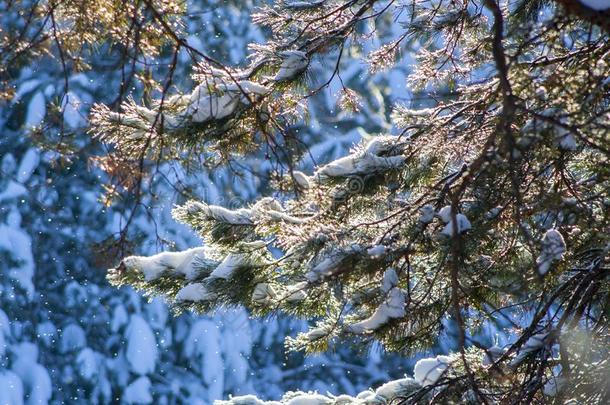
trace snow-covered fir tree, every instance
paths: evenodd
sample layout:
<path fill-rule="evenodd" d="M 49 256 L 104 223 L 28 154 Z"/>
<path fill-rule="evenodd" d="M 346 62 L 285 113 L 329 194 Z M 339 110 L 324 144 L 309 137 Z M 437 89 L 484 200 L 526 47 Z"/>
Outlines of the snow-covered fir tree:
<path fill-rule="evenodd" d="M 146 106 L 127 100 L 117 112 L 104 104 L 94 107 L 91 133 L 113 146 L 109 156 L 135 168 L 142 162 L 187 161 L 197 157 L 230 164 L 262 149 L 275 164 L 274 193 L 242 208 L 190 200 L 173 209 L 174 218 L 197 231 L 205 246 L 148 256 L 129 256 L 108 272 L 108 279 L 117 286 L 130 284 L 149 296 L 163 296 L 178 311 L 207 312 L 240 305 L 259 317 L 279 313 L 311 321 L 308 330 L 286 339 L 287 349 L 314 353 L 348 342 L 364 345 L 379 341 L 384 349 L 410 356 L 435 346 L 448 328 L 456 328 L 458 344 L 455 351 L 417 361 L 412 374 L 353 396 L 301 391 L 286 393 L 279 402 L 291 404 L 421 402 L 446 403 L 530 403 L 535 402 L 608 403 L 608 338 L 609 168 L 610 132 L 610 49 L 607 1 L 487 1 L 479 2 L 342 0 L 280 1 L 257 10 L 252 21 L 273 31 L 269 41 L 251 44 L 248 62 L 229 66 L 200 51 L 192 90 L 182 93 L 163 92 Z M 291 129 L 311 113 L 307 100 L 334 82 L 342 88 L 341 109 L 359 112 L 359 94 L 342 80 L 342 57 L 359 53 L 374 72 L 391 67 L 401 55 L 412 53 L 412 72 L 401 82 L 392 77 L 392 87 L 409 86 L 411 98 L 392 106 L 391 128 L 360 142 L 344 157 L 317 163 L 313 170 L 300 166 L 308 141 Z M 331 55 L 336 67 L 322 86 L 311 86 L 306 79 L 317 63 Z M 483 344 L 477 337 L 481 329 L 506 320 L 505 343 Z M 365 54 L 370 33 L 389 28 L 395 36 Z M 226 403 L 262 404 L 255 396 L 237 396 Z M 180 35 L 164 27 L 178 45 L 185 46 Z"/>

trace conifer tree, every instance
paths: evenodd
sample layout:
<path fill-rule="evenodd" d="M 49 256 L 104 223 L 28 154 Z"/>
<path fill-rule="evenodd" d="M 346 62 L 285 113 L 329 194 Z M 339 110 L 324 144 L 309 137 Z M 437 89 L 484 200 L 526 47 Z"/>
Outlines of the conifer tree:
<path fill-rule="evenodd" d="M 148 160 L 183 161 L 199 157 L 229 161 L 264 148 L 278 164 L 274 195 L 237 209 L 192 200 L 173 209 L 175 219 L 193 228 L 206 243 L 202 248 L 126 258 L 107 275 L 114 285 L 130 284 L 151 296 L 163 296 L 177 309 L 206 313 L 221 307 L 240 305 L 261 316 L 278 312 L 311 320 L 311 329 L 286 340 L 287 348 L 313 353 L 345 341 L 375 342 L 407 356 L 432 347 L 450 322 L 457 326 L 459 347 L 454 353 L 418 361 L 413 375 L 352 397 L 332 397 L 315 393 L 286 393 L 283 403 L 553 402 L 608 403 L 608 301 L 610 97 L 609 3 L 605 0 L 503 2 L 323 0 L 319 1 L 283 1 L 261 8 L 252 19 L 274 32 L 269 42 L 252 44 L 249 63 L 229 68 L 200 51 L 194 89 L 184 94 L 163 94 L 146 107 L 128 100 L 118 112 L 98 104 L 92 118 L 92 134 L 113 145 L 113 157 L 129 165 Z M 341 81 L 340 61 L 344 53 L 363 49 L 367 33 L 385 25 L 399 25 L 399 35 L 364 57 L 373 71 L 387 69 L 403 54 L 414 53 L 413 71 L 404 83 L 422 102 L 392 107 L 393 133 L 380 134 L 356 146 L 349 155 L 320 165 L 311 174 L 297 170 L 300 156 L 306 152 L 291 127 L 307 117 L 306 99 L 321 88 L 308 88 L 307 74 L 322 55 L 335 55 L 337 66 L 332 78 Z M 506 318 L 508 345 L 485 347 L 475 339 L 480 327 Z M 358 110 L 358 94 L 345 86 L 342 108 Z M 228 400 L 233 403 L 262 403 L 252 396 Z M 189 47 L 176 33 L 172 40 Z"/>
<path fill-rule="evenodd" d="M 272 150 L 292 151 L 292 140 L 285 128 L 303 116 L 308 89 L 303 78 L 320 53 L 334 52 L 339 60 L 344 50 L 357 45 L 365 24 L 384 24 L 384 15 L 395 15 L 404 26 L 402 35 L 367 56 L 372 70 L 389 67 L 402 49 L 416 51 L 414 70 L 406 83 L 429 98 L 423 106 L 395 105 L 392 119 L 400 134 L 375 136 L 342 158 L 320 165 L 310 175 L 290 168 L 287 175 L 277 180 L 278 198 L 265 197 L 249 207 L 234 210 L 193 200 L 173 209 L 175 218 L 196 230 L 206 243 L 202 248 L 125 259 L 107 276 L 115 285 L 130 284 L 150 295 L 162 295 L 178 309 L 208 312 L 222 306 L 243 305 L 259 316 L 279 312 L 312 320 L 311 329 L 287 340 L 288 349 L 317 352 L 344 340 L 379 341 L 387 348 L 407 355 L 432 346 L 449 320 L 458 325 L 460 346 L 457 352 L 418 362 L 413 377 L 392 382 L 354 398 L 289 392 L 281 401 L 308 400 L 312 403 L 456 401 L 483 402 L 569 400 L 604 403 L 609 397 L 604 379 L 608 368 L 608 180 L 610 47 L 604 18 L 610 5 L 603 2 L 572 3 L 524 2 L 509 5 L 491 0 L 478 4 L 354 1 L 284 2 L 261 9 L 254 20 L 273 29 L 273 40 L 252 47 L 251 63 L 242 69 L 228 68 L 205 56 L 196 79 L 200 84 L 189 94 L 160 99 L 151 109 L 128 102 L 118 114 L 98 106 L 92 130 L 126 158 L 161 155 L 165 159 L 183 158 L 184 153 L 213 153 L 223 159 L 267 145 Z M 501 317 L 510 318 L 512 342 L 504 347 L 481 347 L 474 337 L 478 328 Z M 344 108 L 354 107 L 356 94 L 345 88 Z M 258 403 L 255 398 L 233 398 L 233 403 Z"/>
<path fill-rule="evenodd" d="M 165 75 L 173 60 L 173 46 L 155 26 L 154 13 L 148 13 L 144 2 L 141 9 L 125 8 L 123 2 L 52 2 L 20 1 L 0 5 L 1 48 L 0 155 L 0 330 L 0 403 L 46 403 L 175 402 L 210 401 L 230 393 L 252 392 L 274 398 L 297 381 L 302 388 L 352 393 L 401 373 L 401 364 L 380 371 L 379 365 L 389 360 L 387 356 L 357 356 L 347 347 L 312 359 L 297 355 L 283 356 L 283 338 L 287 331 L 302 328 L 302 320 L 271 320 L 261 323 L 248 320 L 243 310 L 223 311 L 210 318 L 192 314 L 169 318 L 161 299 L 147 303 L 129 287 L 117 291 L 105 282 L 103 268 L 124 252 L 154 253 L 161 238 L 170 239 L 179 249 L 196 243 L 196 237 L 171 221 L 162 206 L 173 195 L 204 196 L 218 204 L 252 198 L 267 181 L 261 174 L 273 166 L 260 150 L 248 158 L 258 164 L 258 173 L 241 173 L 239 183 L 232 177 L 236 170 L 221 166 L 212 171 L 184 174 L 179 183 L 165 181 L 182 170 L 179 162 L 147 162 L 142 171 L 155 170 L 154 180 L 146 181 L 139 195 L 133 190 L 139 176 L 137 170 L 124 174 L 123 168 L 100 156 L 100 144 L 82 134 L 91 100 L 114 104 L 130 95 L 145 102 L 151 85 L 147 59 L 153 53 L 158 75 Z M 227 63 L 240 61 L 246 43 L 262 36 L 261 31 L 250 23 L 250 12 L 243 2 L 213 2 L 189 2 L 181 19 L 181 32 L 193 47 L 204 49 Z M 293 128 L 323 159 L 331 159 L 359 134 L 350 115 L 333 116 L 327 105 L 335 105 L 328 91 L 312 96 L 311 125 Z M 352 56 L 343 58 L 342 65 L 353 67 L 341 78 L 355 88 L 366 85 L 371 94 L 362 98 L 359 127 L 372 132 L 388 124 L 386 119 L 371 119 L 383 108 L 390 94 L 383 76 L 368 80 L 364 65 L 352 66 Z M 190 57 L 181 51 L 173 73 L 175 86 L 189 87 Z M 117 197 L 116 190 L 128 190 L 111 207 L 96 198 L 110 179 L 106 197 Z M 310 75 L 324 76 L 334 65 L 322 63 L 308 71 Z M 166 14 L 171 8 L 168 1 L 160 12 Z M 129 55 L 141 55 L 135 65 Z M 381 39 L 388 32 L 376 32 Z M 135 352 L 146 353 L 145 360 Z"/>

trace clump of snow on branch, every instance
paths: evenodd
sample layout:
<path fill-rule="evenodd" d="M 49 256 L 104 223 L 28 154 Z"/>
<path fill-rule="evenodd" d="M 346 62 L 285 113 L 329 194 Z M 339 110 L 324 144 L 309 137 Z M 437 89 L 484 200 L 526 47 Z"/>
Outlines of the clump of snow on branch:
<path fill-rule="evenodd" d="M 203 83 L 196 87 L 190 96 L 188 106 L 185 113 L 186 117 L 190 117 L 193 122 L 201 123 L 216 119 L 223 119 L 233 114 L 240 105 L 247 105 L 253 100 L 268 93 L 269 89 L 262 85 L 251 81 L 232 82 L 231 77 L 223 77 L 220 83 Z"/>
<path fill-rule="evenodd" d="M 292 175 L 295 181 L 298 186 L 304 189 L 308 189 L 311 188 L 311 184 L 308 176 L 304 173 L 300 171 L 293 171 Z"/>
<path fill-rule="evenodd" d="M 269 305 L 275 299 L 277 295 L 274 289 L 270 284 L 266 283 L 258 283 L 255 287 L 252 294 L 252 301 L 257 304 L 264 305 Z"/>
<path fill-rule="evenodd" d="M 186 223 L 189 216 L 200 216 L 200 219 L 211 223 L 216 222 L 235 226 L 246 225 L 253 225 L 257 219 L 265 218 L 269 218 L 275 221 L 283 221 L 291 223 L 300 223 L 302 220 L 286 214 L 278 201 L 272 198 L 267 197 L 260 200 L 250 208 L 240 208 L 236 210 L 231 210 L 220 206 L 210 205 L 200 202 L 194 201 L 190 201 L 183 205 L 174 209 L 172 213 L 175 218 Z"/>
<path fill-rule="evenodd" d="M 280 301 L 284 301 L 290 303 L 295 303 L 300 302 L 306 299 L 307 297 L 306 289 L 309 283 L 306 282 L 301 282 L 288 286 L 284 295 L 279 298 Z"/>
<path fill-rule="evenodd" d="M 544 235 L 541 242 L 542 248 L 541 252 L 536 261 L 538 267 L 537 268 L 540 275 L 545 275 L 548 271 L 553 261 L 557 261 L 562 259 L 564 254 L 566 251 L 566 244 L 560 232 L 555 229 L 549 229 Z"/>
<path fill-rule="evenodd" d="M 203 79 L 201 83 L 188 95 L 171 97 L 164 101 L 162 107 L 160 103 L 152 109 L 137 105 L 131 100 L 123 105 L 123 111 L 119 113 L 110 111 L 104 106 L 98 105 L 94 107 L 94 121 L 97 122 L 104 119 L 131 129 L 131 131 L 116 133 L 108 133 L 103 139 L 110 142 L 121 144 L 120 136 L 128 136 L 134 139 L 142 138 L 153 131 L 153 126 L 159 127 L 164 131 L 173 131 L 183 127 L 190 122 L 203 123 L 215 120 L 225 119 L 234 114 L 240 106 L 247 106 L 268 94 L 270 89 L 259 83 L 241 79 L 226 72 L 213 69 Z"/>
<path fill-rule="evenodd" d="M 337 159 L 318 168 L 311 178 L 300 171 L 293 171 L 293 177 L 298 186 L 304 189 L 310 189 L 312 180 L 322 184 L 334 179 L 338 179 L 347 178 L 355 176 L 365 176 L 388 171 L 402 167 L 406 162 L 406 157 L 402 154 L 407 143 L 407 140 L 394 136 L 379 136 L 374 138 L 363 147 L 357 149 L 347 156 Z"/>
<path fill-rule="evenodd" d="M 405 294 L 399 287 L 394 287 L 389 290 L 386 298 L 370 317 L 362 321 L 349 325 L 348 330 L 353 333 L 360 334 L 376 330 L 391 320 L 391 319 L 404 317 L 406 313 L 404 308 L 405 302 Z"/>
<path fill-rule="evenodd" d="M 325 0 L 318 0 L 300 1 L 297 0 L 293 1 L 287 1 L 283 7 L 295 10 L 306 10 L 318 7 L 322 5 L 327 1 Z"/>
<path fill-rule="evenodd" d="M 304 392 L 300 391 L 292 392 L 288 392 L 282 397 L 280 401 L 264 401 L 253 395 L 236 396 L 226 400 L 215 401 L 215 405 L 331 405 L 365 404 L 372 405 L 379 405 L 393 403 L 393 401 L 420 390 L 423 386 L 415 379 L 407 377 L 390 381 L 378 387 L 375 391 L 371 390 L 362 391 L 354 397 L 349 395 L 342 395 L 336 396 L 329 394 L 325 395 L 315 392 Z"/>
<path fill-rule="evenodd" d="M 194 248 L 179 252 L 163 252 L 149 257 L 139 256 L 131 256 L 124 259 L 123 264 L 126 268 L 138 271 L 143 274 L 146 281 L 156 280 L 165 273 L 170 273 L 183 275 L 188 280 L 192 280 L 198 276 L 202 267 L 209 266 L 211 261 L 205 257 L 204 248 Z"/>
<path fill-rule="evenodd" d="M 331 162 L 319 168 L 314 174 L 314 179 L 322 184 L 332 178 L 343 178 L 352 176 L 372 174 L 398 168 L 404 165 L 406 161 L 406 157 L 402 155 L 403 150 L 406 142 L 398 137 L 388 136 L 380 136 L 370 141 L 364 149 L 358 150 L 349 155 Z"/>
<path fill-rule="evenodd" d="M 399 105 L 395 107 L 392 115 L 393 119 L 397 126 L 404 127 L 411 125 L 421 125 L 430 121 L 437 114 L 436 110 L 431 108 L 425 109 L 410 109 L 403 105 Z"/>
<path fill-rule="evenodd" d="M 179 290 L 176 296 L 176 301 L 182 302 L 187 301 L 194 302 L 207 301 L 211 301 L 217 298 L 217 295 L 209 291 L 203 283 L 192 283 L 185 286 Z"/>
<path fill-rule="evenodd" d="M 228 400 L 218 400 L 214 402 L 214 405 L 281 405 L 282 403 L 278 401 L 265 401 L 261 400 L 254 395 L 250 395 L 236 396 L 232 397 Z"/>
<path fill-rule="evenodd" d="M 436 215 L 442 220 L 445 224 L 450 222 L 452 218 L 452 207 L 449 205 L 441 208 Z"/>
<path fill-rule="evenodd" d="M 390 268 L 385 271 L 382 279 L 381 290 L 382 292 L 387 293 L 392 289 L 392 288 L 397 286 L 399 281 L 398 276 L 396 272 L 393 268 Z"/>
<path fill-rule="evenodd" d="M 440 209 L 437 215 L 446 225 L 441 231 L 441 235 L 448 237 L 452 237 L 456 228 L 458 234 L 464 233 L 472 228 L 471 224 L 467 217 L 464 214 L 458 213 L 455 214 L 455 222 L 453 219 L 452 206 L 446 206 Z M 454 226 L 457 222 L 457 227 Z"/>
<path fill-rule="evenodd" d="M 549 333 L 539 333 L 530 337 L 523 345 L 520 349 L 517 355 L 513 358 L 509 364 L 509 366 L 514 368 L 520 365 L 526 358 L 542 349 L 549 344 Z"/>
<path fill-rule="evenodd" d="M 375 245 L 368 249 L 367 250 L 367 254 L 372 257 L 374 258 L 378 258 L 383 256 L 386 252 L 387 251 L 387 247 L 382 245 Z"/>
<path fill-rule="evenodd" d="M 332 329 L 332 325 L 328 325 L 324 324 L 323 325 L 311 329 L 307 332 L 305 334 L 306 339 L 310 341 L 314 341 L 329 335 L 331 333 Z"/>
<path fill-rule="evenodd" d="M 233 225 L 251 225 L 252 221 L 251 218 L 252 214 L 251 210 L 242 208 L 237 210 L 230 210 L 220 206 L 206 204 L 201 202 L 194 201 L 190 201 L 185 204 L 174 209 L 173 214 L 178 219 L 183 216 L 199 214 L 203 216 L 207 219 L 227 223 Z"/>
<path fill-rule="evenodd" d="M 282 60 L 279 70 L 273 79 L 277 82 L 291 80 L 306 70 L 309 64 L 309 59 L 306 53 L 298 50 L 288 50 L 280 53 Z"/>
<path fill-rule="evenodd" d="M 394 380 L 386 383 L 379 387 L 375 392 L 375 399 L 378 399 L 380 403 L 388 403 L 393 399 L 400 396 L 410 393 L 417 390 L 421 388 L 421 384 L 413 378 L 401 378 L 403 379 Z"/>
<path fill-rule="evenodd" d="M 453 223 L 457 222 L 457 234 L 461 234 L 471 229 L 471 225 L 468 219 L 465 215 L 461 214 L 456 214 L 456 221 L 451 220 L 450 222 L 446 224 L 444 228 L 441 230 L 441 234 L 448 237 L 452 237 L 454 233 L 454 228 L 456 228 Z"/>
<path fill-rule="evenodd" d="M 329 253 L 326 257 L 313 267 L 305 276 L 308 282 L 313 283 L 321 280 L 326 277 L 332 276 L 338 269 L 344 260 L 353 255 L 359 254 L 362 252 L 362 248 L 356 244 L 349 247 Z"/>
<path fill-rule="evenodd" d="M 432 222 L 436 213 L 433 206 L 428 204 L 420 208 L 420 213 L 419 222 L 423 224 L 427 224 Z"/>
<path fill-rule="evenodd" d="M 449 367 L 452 360 L 451 357 L 442 355 L 434 358 L 427 358 L 419 360 L 414 367 L 414 379 L 423 386 L 434 385 L 444 374 Z"/>
<path fill-rule="evenodd" d="M 248 263 L 248 260 L 246 256 L 242 254 L 228 254 L 225 258 L 213 271 L 210 275 L 210 278 L 214 278 L 229 279 L 232 275 L 236 269 L 242 267 Z"/>

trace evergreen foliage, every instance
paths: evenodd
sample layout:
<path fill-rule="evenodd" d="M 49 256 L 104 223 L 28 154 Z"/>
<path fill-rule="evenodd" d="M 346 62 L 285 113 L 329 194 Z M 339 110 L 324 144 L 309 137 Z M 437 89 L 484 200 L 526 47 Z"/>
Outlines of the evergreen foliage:
<path fill-rule="evenodd" d="M 256 316 L 283 314 L 308 321 L 309 328 L 285 339 L 285 348 L 312 354 L 336 348 L 338 364 L 350 355 L 343 342 L 364 348 L 377 344 L 406 358 L 448 346 L 449 335 L 457 340 L 451 353 L 417 361 L 411 377 L 379 383 L 380 367 L 352 367 L 317 375 L 353 395 L 333 396 L 303 379 L 302 391 L 280 394 L 275 386 L 263 393 L 288 404 L 364 403 L 608 403 L 608 315 L 610 95 L 610 4 L 607 0 L 501 1 L 466 2 L 414 0 L 282 0 L 240 13 L 234 3 L 146 0 L 134 2 L 69 0 L 1 3 L 0 70 L 3 127 L 0 226 L 1 279 L 0 346 L 0 376 L 0 403 L 72 401 L 147 403 L 209 401 L 253 387 L 247 368 L 277 363 L 274 329 L 291 330 L 285 319 L 250 333 L 272 349 L 272 359 L 252 350 L 234 331 L 247 323 L 245 309 Z M 90 274 L 91 240 L 99 241 L 98 230 L 116 234 L 96 246 L 96 250 L 121 262 L 106 276 L 114 286 L 131 285 L 148 297 L 162 296 L 176 312 L 219 313 L 211 320 L 188 313 L 168 319 L 161 300 L 146 304 L 130 290 L 111 290 Z M 164 194 L 178 195 L 173 217 L 194 230 L 205 244 L 199 248 L 122 258 L 134 251 L 153 253 L 143 240 L 173 238 L 179 250 L 194 243 L 184 228 L 152 221 L 154 208 L 171 202 Z M 283 369 L 260 378 L 286 388 L 283 380 L 300 376 L 307 365 L 284 364 Z M 98 172 L 81 178 L 88 156 L 109 180 L 102 205 L 95 199 Z M 239 176 L 239 197 L 250 199 L 262 190 L 271 195 L 238 207 L 219 196 L 228 193 Z M 247 56 L 241 39 L 215 37 L 215 33 L 230 29 L 249 39 Z M 502 342 L 495 345 L 480 337 L 493 327 L 502 330 Z M 225 403 L 256 404 L 267 403 L 251 395 L 231 398 Z M 100 86 L 92 91 L 83 72 L 96 73 Z M 236 369 L 226 382 L 222 362 Z M 28 129 L 37 147 L 19 137 Z M 34 74 L 28 65 L 34 60 L 42 73 Z M 375 382 L 376 389 L 355 394 Z M 202 28 L 205 40 L 192 34 Z M 93 139 L 82 136 L 86 125 Z M 345 156 L 345 145 L 357 142 Z M 241 308 L 226 317 L 225 309 Z M 84 190 L 82 200 L 70 200 Z"/>
<path fill-rule="evenodd" d="M 251 321 L 244 310 L 221 311 L 211 318 L 189 313 L 173 318 L 161 299 L 146 300 L 129 288 L 117 290 L 106 283 L 103 270 L 134 250 L 150 255 L 169 244 L 179 250 L 200 243 L 193 234 L 171 220 L 170 209 L 174 199 L 203 198 L 225 204 L 253 199 L 269 183 L 266 174 L 273 167 L 261 151 L 237 166 L 218 166 L 212 161 L 213 171 L 194 170 L 210 162 L 197 158 L 182 164 L 176 161 L 148 162 L 135 168 L 104 156 L 108 149 L 85 134 L 92 102 L 115 106 L 129 97 L 147 103 L 167 74 L 174 60 L 173 40 L 162 31 L 144 1 L 136 14 L 122 2 L 39 2 L 19 1 L 0 4 L 0 75 L 3 99 L 0 103 L 0 377 L 0 403 L 176 403 L 209 402 L 231 394 L 255 393 L 263 397 L 276 397 L 297 384 L 304 389 L 353 393 L 405 372 L 405 361 L 373 353 L 369 355 L 344 348 L 312 358 L 283 353 L 283 336 L 304 327 L 304 322 L 274 319 Z M 236 63 L 244 58 L 247 42 L 263 41 L 266 34 L 249 22 L 253 4 L 246 2 L 210 2 L 179 4 L 180 22 L 172 12 L 162 19 L 176 22 L 191 47 L 204 50 L 225 63 Z M 355 125 L 347 115 L 339 118 L 322 106 L 333 105 L 333 95 L 323 91 L 310 99 L 319 107 L 309 121 L 317 126 L 292 128 L 321 156 L 335 156 L 359 135 L 356 126 L 375 131 L 386 121 L 370 120 Z M 360 76 L 367 68 L 359 65 L 348 76 L 356 87 L 366 84 L 383 97 L 361 99 L 371 117 L 390 95 L 385 82 Z M 190 53 L 181 48 L 174 69 L 175 86 L 188 89 L 193 65 Z M 326 63 L 310 67 L 321 77 L 330 69 Z M 256 163 L 256 170 L 245 172 L 240 168 Z M 386 371 L 385 361 L 395 365 Z"/>
<path fill-rule="evenodd" d="M 278 170 L 275 186 L 279 193 L 237 210 L 191 201 L 173 210 L 175 218 L 196 230 L 205 243 L 205 255 L 196 260 L 166 261 L 164 255 L 127 258 L 107 275 L 114 285 L 132 284 L 147 294 L 163 296 L 178 309 L 206 311 L 240 304 L 259 316 L 280 312 L 312 320 L 311 328 L 287 340 L 287 347 L 314 353 L 340 341 L 381 342 L 386 349 L 409 355 L 434 347 L 449 321 L 457 325 L 459 348 L 451 356 L 423 361 L 420 366 L 434 376 L 429 380 L 415 369 L 415 381 L 395 382 L 391 397 L 332 398 L 313 393 L 285 394 L 283 403 L 380 402 L 397 399 L 406 402 L 543 402 L 555 395 L 560 402 L 605 403 L 609 396 L 602 371 L 608 362 L 608 182 L 610 44 L 605 24 L 556 3 L 514 4 L 489 0 L 482 3 L 353 1 L 283 2 L 261 8 L 253 21 L 273 30 L 269 41 L 252 45 L 248 64 L 238 70 L 216 65 L 205 59 L 196 79 L 199 84 L 178 108 L 162 100 L 141 115 L 136 105 L 123 105 L 123 117 L 98 106 L 91 131 L 114 142 L 115 151 L 129 156 L 173 158 L 184 153 L 211 153 L 224 160 L 263 147 L 288 153 L 286 177 Z M 332 53 L 339 63 L 344 52 L 362 47 L 368 32 L 388 24 L 401 26 L 398 35 L 366 56 L 372 73 L 390 67 L 402 53 L 413 52 L 414 64 L 406 84 L 426 101 L 412 105 L 395 105 L 390 122 L 399 130 L 395 135 L 378 135 L 358 145 L 348 155 L 319 166 L 309 175 L 293 170 L 299 156 L 284 129 L 306 115 L 309 89 L 304 77 L 319 56 Z M 497 322 L 498 317 L 508 318 L 510 343 L 500 348 L 484 347 L 475 338 L 482 325 Z M 609 4 L 578 3 L 596 17 L 606 15 Z M 346 89 L 343 105 L 353 110 L 355 92 Z M 234 398 L 231 403 L 260 403 L 254 398 Z M 340 67 L 332 74 L 341 80 Z"/>

